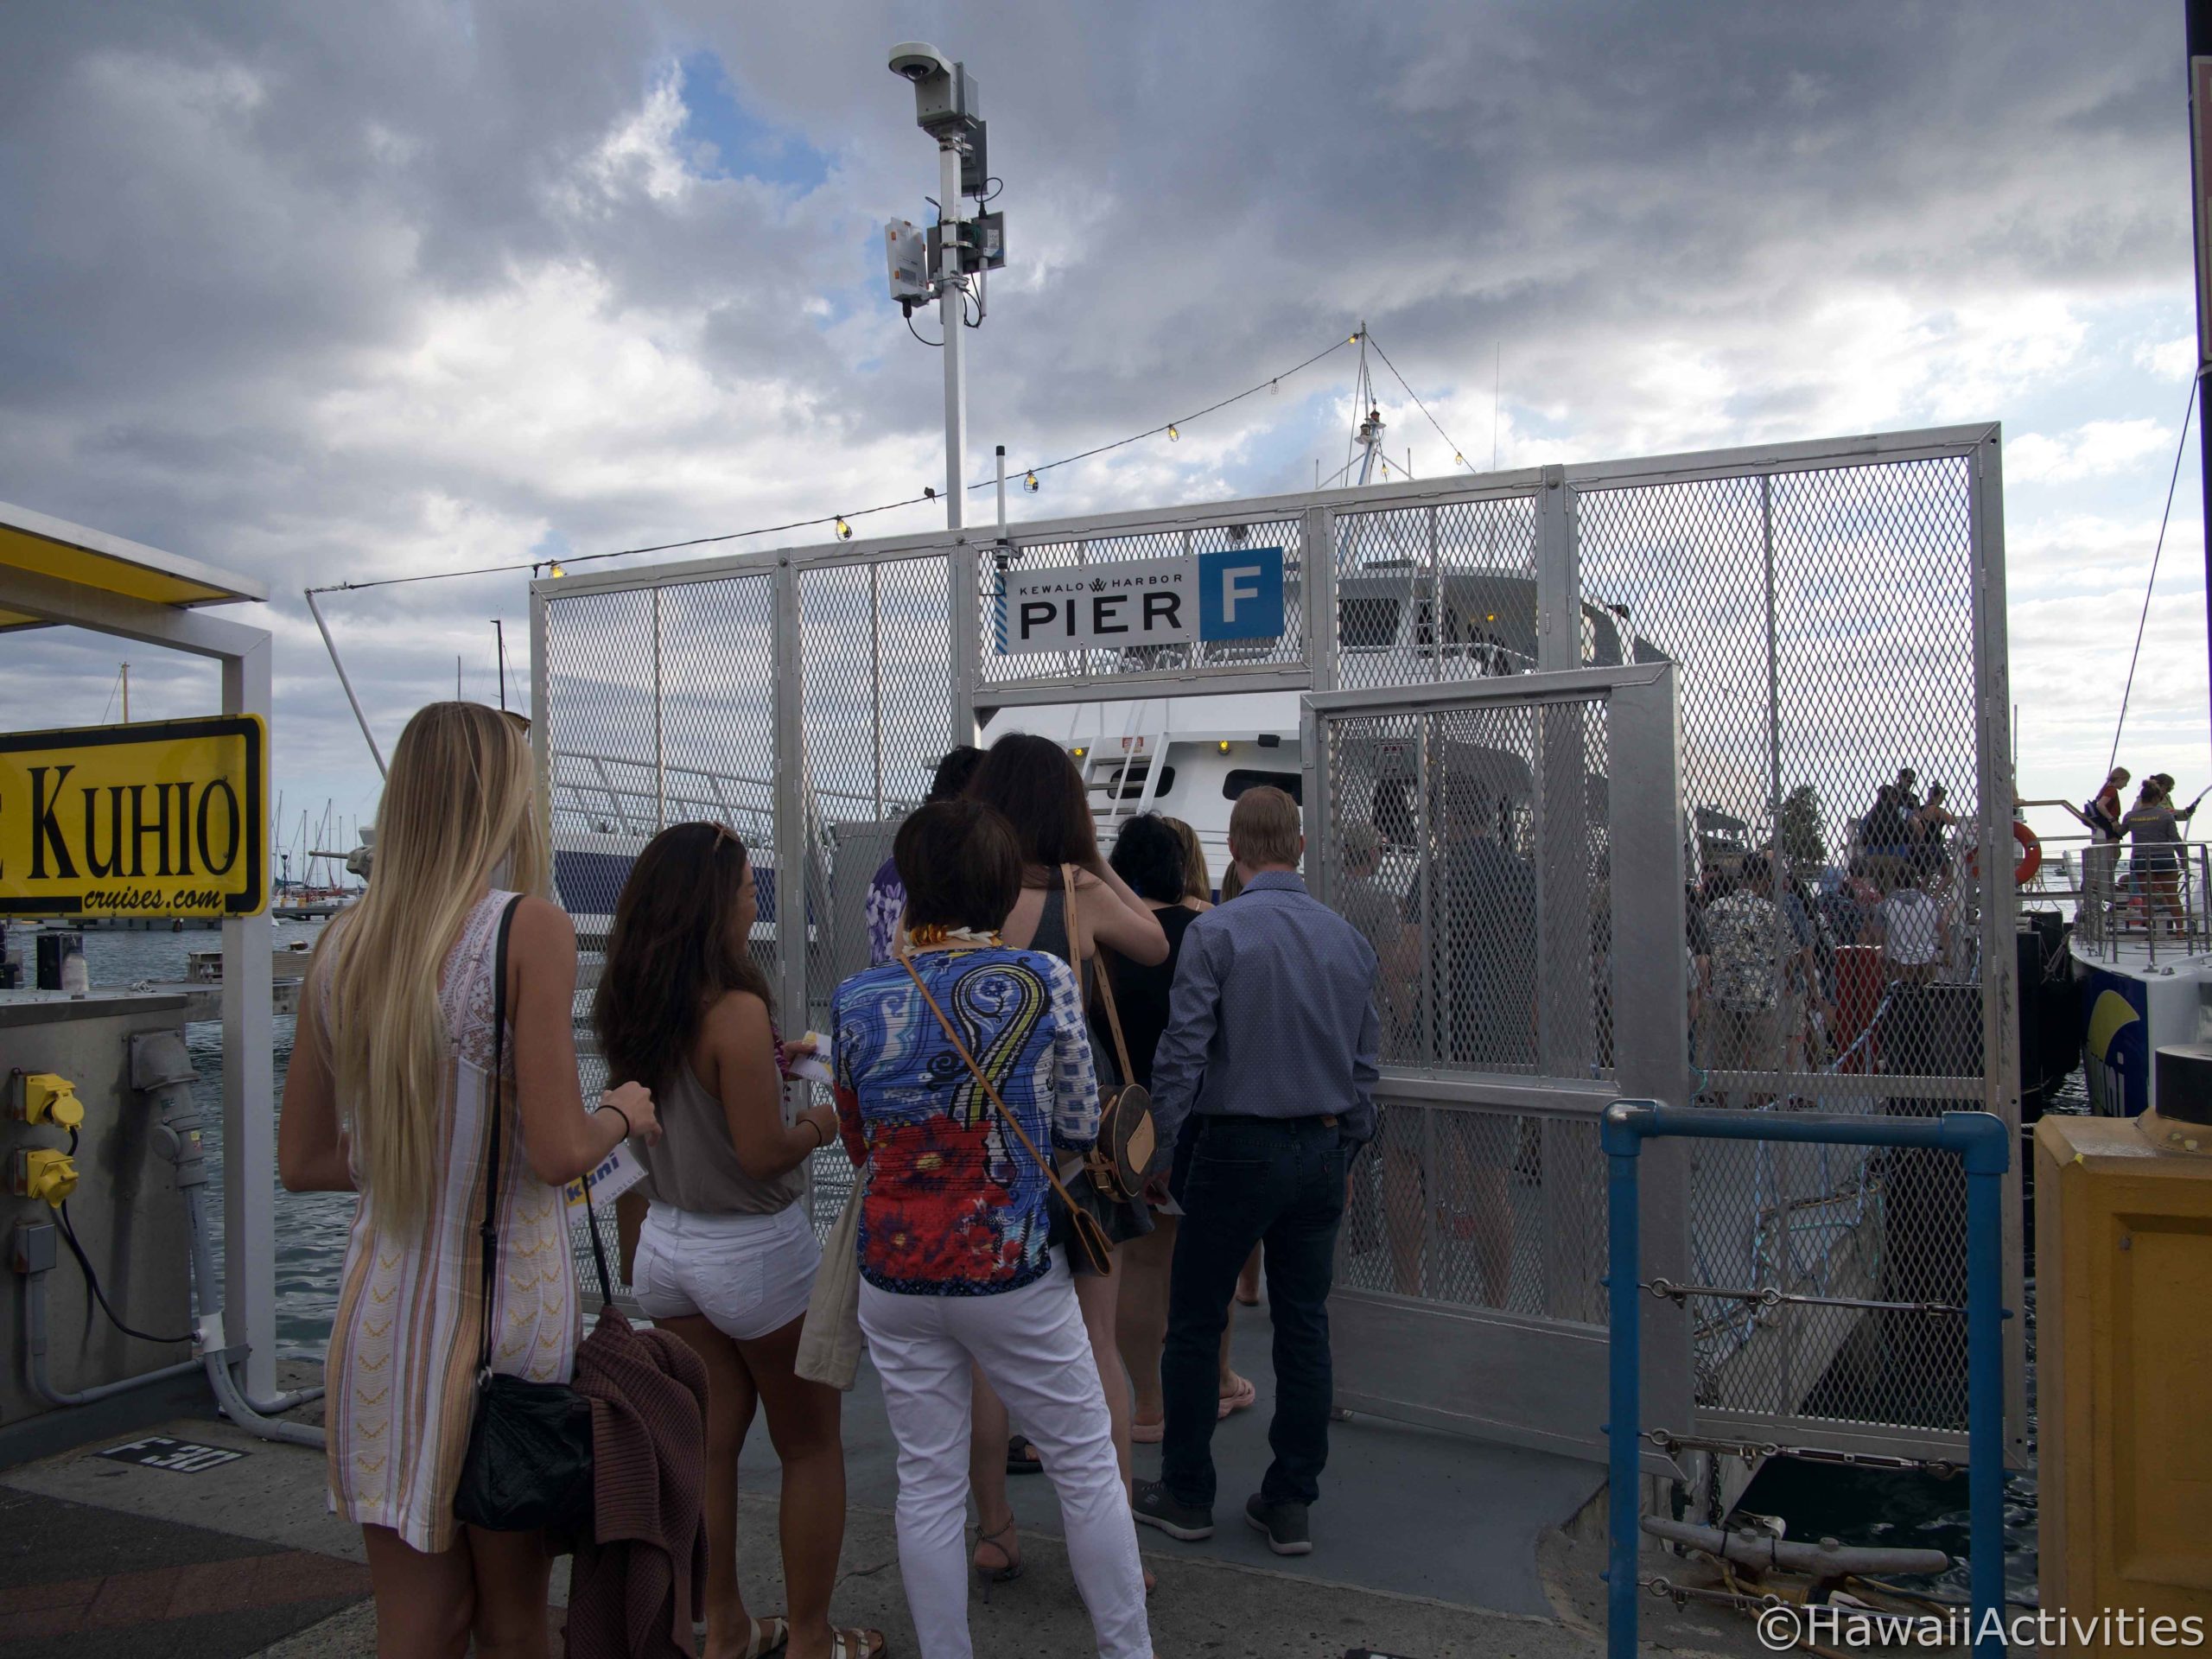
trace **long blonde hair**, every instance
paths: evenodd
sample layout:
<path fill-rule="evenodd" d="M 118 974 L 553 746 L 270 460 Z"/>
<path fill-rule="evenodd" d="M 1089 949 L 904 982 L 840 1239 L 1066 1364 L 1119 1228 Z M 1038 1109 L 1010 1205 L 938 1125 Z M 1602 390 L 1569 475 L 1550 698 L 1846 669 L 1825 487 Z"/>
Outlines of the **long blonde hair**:
<path fill-rule="evenodd" d="M 435 1175 L 447 1033 L 438 999 L 442 970 L 473 908 L 504 864 L 503 887 L 542 895 L 550 887 L 546 838 L 532 799 L 532 758 L 519 724 L 499 711 L 470 702 L 442 701 L 417 710 L 397 741 L 378 813 L 371 877 L 362 898 L 327 930 L 330 1052 L 340 1109 L 358 1167 L 382 1211 L 397 1221 L 417 1220 L 427 1209 Z"/>

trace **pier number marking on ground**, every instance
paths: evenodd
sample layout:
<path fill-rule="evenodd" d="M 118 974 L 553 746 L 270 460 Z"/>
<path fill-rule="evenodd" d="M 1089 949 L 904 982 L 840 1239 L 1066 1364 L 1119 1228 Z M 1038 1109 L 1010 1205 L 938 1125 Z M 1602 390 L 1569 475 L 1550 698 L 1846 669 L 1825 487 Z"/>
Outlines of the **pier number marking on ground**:
<path fill-rule="evenodd" d="M 1284 549 L 1273 546 L 1056 569 L 1013 569 L 1007 572 L 995 619 L 996 648 L 1007 655 L 1095 648 L 1127 649 L 1198 640 L 1273 640 L 1285 630 Z"/>
<path fill-rule="evenodd" d="M 62 730 L 0 734 L 0 916 L 154 915 L 221 918 L 257 914 L 266 906 L 267 729 L 258 716 L 240 715 Z"/>
<path fill-rule="evenodd" d="M 191 1442 L 164 1436 L 151 1436 L 95 1453 L 101 1458 L 181 1473 L 197 1473 L 251 1455 L 240 1450 Z"/>

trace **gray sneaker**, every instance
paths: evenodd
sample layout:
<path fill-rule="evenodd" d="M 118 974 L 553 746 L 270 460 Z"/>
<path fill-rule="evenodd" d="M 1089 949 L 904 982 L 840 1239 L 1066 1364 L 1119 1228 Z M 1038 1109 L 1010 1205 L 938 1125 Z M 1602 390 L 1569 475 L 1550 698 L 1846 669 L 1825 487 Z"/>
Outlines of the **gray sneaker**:
<path fill-rule="evenodd" d="M 1307 1504 L 1294 1502 L 1268 1503 L 1257 1494 L 1247 1499 L 1244 1513 L 1249 1524 L 1266 1535 L 1269 1548 L 1279 1556 L 1303 1555 L 1312 1553 Z"/>
<path fill-rule="evenodd" d="M 1152 1526 L 1182 1541 L 1196 1541 L 1211 1538 L 1214 1529 L 1211 1510 L 1180 1503 L 1170 1494 L 1162 1481 L 1138 1480 L 1135 1484 L 1131 1511 L 1136 1522 Z"/>

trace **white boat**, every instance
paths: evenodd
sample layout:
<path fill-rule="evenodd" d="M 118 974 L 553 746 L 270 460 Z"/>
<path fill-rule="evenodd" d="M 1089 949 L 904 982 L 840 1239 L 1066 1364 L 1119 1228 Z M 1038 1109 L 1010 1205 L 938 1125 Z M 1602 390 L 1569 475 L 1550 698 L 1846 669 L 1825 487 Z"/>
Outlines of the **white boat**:
<path fill-rule="evenodd" d="M 2202 1042 L 2212 1031 L 2212 916 L 2207 913 L 2212 873 L 2206 845 L 2183 846 L 2177 915 L 2146 916 L 2143 884 L 2134 880 L 2123 848 L 2113 845 L 2085 849 L 2082 888 L 2069 948 L 2082 1000 L 2084 1071 L 2094 1109 L 2101 1115 L 2134 1116 L 2156 1105 L 2155 1056 L 2161 1046 Z"/>

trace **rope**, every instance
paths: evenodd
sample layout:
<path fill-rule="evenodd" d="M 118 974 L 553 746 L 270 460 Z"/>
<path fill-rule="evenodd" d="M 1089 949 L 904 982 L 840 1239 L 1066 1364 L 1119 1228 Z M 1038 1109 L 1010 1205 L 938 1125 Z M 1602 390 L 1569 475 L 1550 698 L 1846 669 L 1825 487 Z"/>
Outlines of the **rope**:
<path fill-rule="evenodd" d="M 2117 753 L 2132 692 L 2132 688 L 2157 576 L 2191 414 L 2196 406 L 2199 382 L 2193 377 L 2164 511 L 2128 672 L 2107 773 L 2117 764 Z M 2207 511 L 2212 511 L 2212 504 L 2207 504 Z"/>

